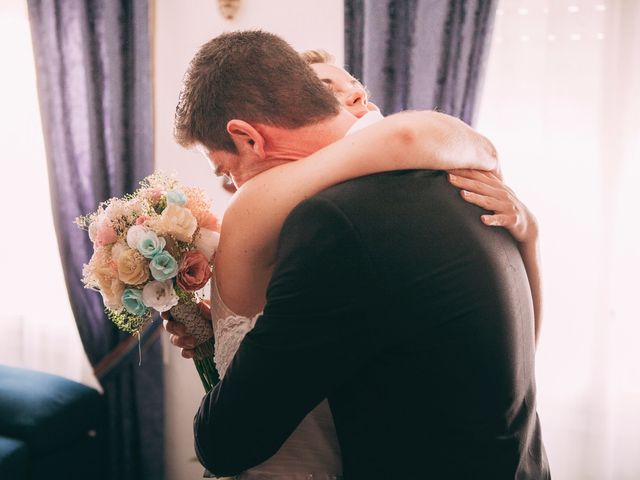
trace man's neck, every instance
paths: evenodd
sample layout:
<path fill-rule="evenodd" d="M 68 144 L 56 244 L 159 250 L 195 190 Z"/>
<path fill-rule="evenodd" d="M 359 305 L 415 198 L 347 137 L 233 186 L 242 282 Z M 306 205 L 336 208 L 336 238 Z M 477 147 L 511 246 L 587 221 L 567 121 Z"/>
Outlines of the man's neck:
<path fill-rule="evenodd" d="M 301 159 L 310 155 L 324 147 L 344 137 L 346 133 L 356 121 L 356 116 L 341 108 L 339 114 L 326 120 L 296 129 L 288 129 L 259 124 L 257 128 L 266 140 L 265 149 L 266 163 L 275 165 Z"/>

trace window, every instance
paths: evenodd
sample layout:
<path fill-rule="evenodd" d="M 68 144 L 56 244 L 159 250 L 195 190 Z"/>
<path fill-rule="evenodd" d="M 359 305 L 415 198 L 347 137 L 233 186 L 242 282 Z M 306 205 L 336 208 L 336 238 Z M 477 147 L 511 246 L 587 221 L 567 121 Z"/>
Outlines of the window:
<path fill-rule="evenodd" d="M 545 442 L 554 478 L 614 480 L 637 477 L 640 473 L 640 457 L 633 451 L 640 442 L 640 349 L 636 346 L 640 333 L 640 318 L 635 300 L 640 293 L 637 275 L 640 268 L 637 185 L 640 180 L 640 49 L 640 2 L 612 1 L 575 1 L 503 0 L 499 3 L 477 129 L 494 141 L 502 161 L 505 179 L 537 216 L 540 224 L 544 297 L 543 330 L 537 358 L 539 408 Z"/>
<path fill-rule="evenodd" d="M 94 384 L 91 369 L 82 348 L 68 300 L 53 224 L 48 184 L 47 169 L 37 96 L 35 71 L 26 2 L 19 0 L 5 0 L 0 5 L 0 57 L 6 67 L 0 78 L 0 103 L 3 107 L 3 113 L 0 117 L 0 150 L 2 154 L 2 186 L 0 190 L 0 203 L 4 210 L 0 249 L 4 273 L 0 281 L 1 296 L 0 323 L 0 362 L 8 364 L 42 370 Z"/>

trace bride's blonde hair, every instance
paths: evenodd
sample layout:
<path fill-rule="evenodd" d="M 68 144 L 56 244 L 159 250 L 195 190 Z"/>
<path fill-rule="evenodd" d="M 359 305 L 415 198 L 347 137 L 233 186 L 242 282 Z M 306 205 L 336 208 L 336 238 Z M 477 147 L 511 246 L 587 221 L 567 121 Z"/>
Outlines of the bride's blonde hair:
<path fill-rule="evenodd" d="M 300 53 L 300 57 L 309 65 L 321 63 L 331 64 L 335 64 L 335 57 L 328 52 L 322 49 L 310 49 L 304 51 Z"/>

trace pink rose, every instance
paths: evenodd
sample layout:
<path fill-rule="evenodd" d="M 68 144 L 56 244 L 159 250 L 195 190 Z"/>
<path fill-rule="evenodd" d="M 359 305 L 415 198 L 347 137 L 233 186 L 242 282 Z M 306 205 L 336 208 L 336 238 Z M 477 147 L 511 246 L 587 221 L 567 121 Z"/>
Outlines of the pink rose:
<path fill-rule="evenodd" d="M 177 283 L 184 291 L 196 291 L 204 287 L 211 276 L 211 269 L 207 260 L 204 254 L 198 250 L 191 250 L 185 254 L 181 260 L 177 277 Z"/>
<path fill-rule="evenodd" d="M 184 207 L 190 210 L 192 214 L 195 218 L 199 227 L 211 230 L 218 230 L 218 221 L 216 217 L 209 209 L 209 204 L 199 189 L 187 188 L 185 190 L 187 198 L 187 201 Z"/>
<path fill-rule="evenodd" d="M 138 225 L 142 225 L 150 218 L 148 217 L 143 215 L 139 217 L 136 220 L 135 224 Z"/>
<path fill-rule="evenodd" d="M 154 203 L 158 202 L 161 198 L 162 197 L 162 193 L 159 189 L 155 188 L 148 188 L 141 191 L 140 194 L 143 198 L 146 198 L 149 202 Z"/>
<path fill-rule="evenodd" d="M 198 223 L 200 227 L 206 229 L 216 231 L 218 226 L 218 221 L 216 217 L 210 212 L 206 212 L 205 214 L 200 216 L 199 219 L 197 216 Z"/>
<path fill-rule="evenodd" d="M 106 219 L 98 223 L 95 235 L 95 245 L 98 247 L 107 246 L 117 241 L 117 235 L 110 221 Z"/>

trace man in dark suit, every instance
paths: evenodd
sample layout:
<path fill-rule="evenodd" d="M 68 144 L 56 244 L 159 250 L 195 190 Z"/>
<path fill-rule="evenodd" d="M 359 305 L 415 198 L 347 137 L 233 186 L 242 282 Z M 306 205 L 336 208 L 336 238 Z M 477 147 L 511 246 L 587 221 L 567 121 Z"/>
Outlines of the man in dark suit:
<path fill-rule="evenodd" d="M 515 242 L 506 231 L 487 228 L 477 221 L 481 210 L 462 201 L 442 171 L 410 171 L 371 175 L 335 186 L 303 202 L 291 213 L 282 229 L 276 267 L 269 286 L 264 313 L 242 343 L 222 382 L 204 398 L 194 421 L 196 449 L 203 464 L 217 475 L 233 475 L 272 457 L 307 413 L 328 397 L 341 446 L 345 479 L 399 478 L 418 479 L 550 479 L 535 406 L 533 310 L 526 273 Z M 261 32 L 237 32 L 221 36 L 204 45 L 190 68 L 192 100 L 187 99 L 178 113 L 177 135 L 183 144 L 202 144 L 218 170 L 231 174 L 238 184 L 279 162 L 262 151 L 263 145 L 291 141 L 306 132 L 310 149 L 317 149 L 345 135 L 345 117 L 328 103 L 320 106 L 313 82 L 302 73 L 297 79 L 295 60 L 287 71 L 289 84 L 273 80 L 272 60 L 291 53 L 280 38 Z M 199 99 L 208 104 L 192 107 L 199 90 L 198 71 L 202 65 L 216 66 L 201 77 L 220 86 Z M 298 101 L 302 111 L 278 121 L 289 99 Z M 205 128 L 196 127 L 201 111 L 209 111 L 217 118 Z M 241 68 L 251 71 L 253 89 L 242 89 Z M 243 102 L 236 112 L 223 111 L 236 97 Z M 264 55 L 264 45 L 274 48 L 273 55 Z M 290 85 L 301 83 L 299 91 L 290 92 Z M 277 100 L 263 102 L 267 93 Z M 269 128 L 254 128 L 264 122 Z"/>

